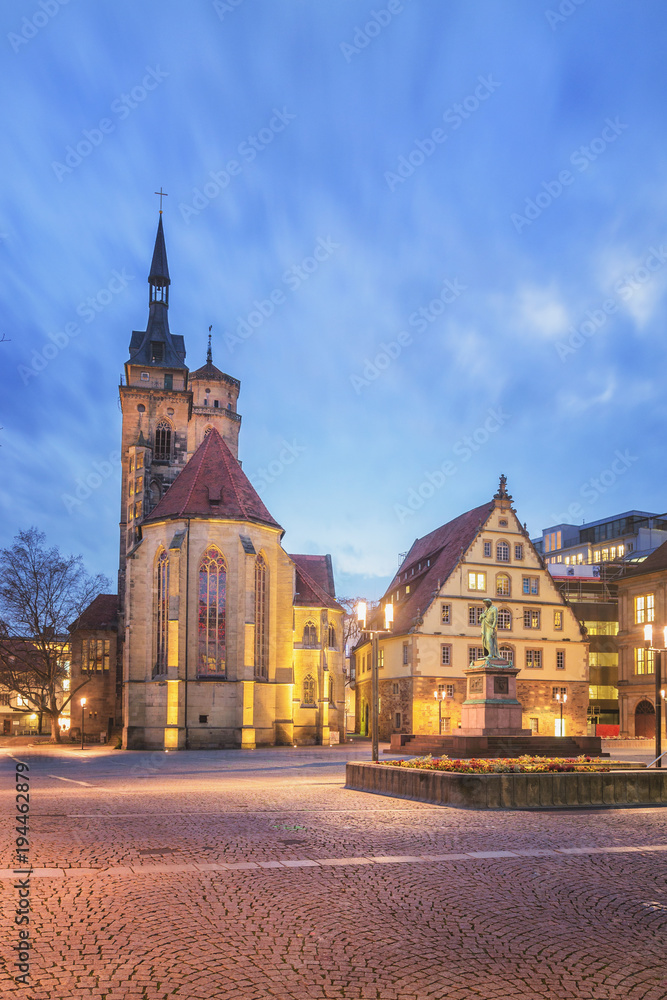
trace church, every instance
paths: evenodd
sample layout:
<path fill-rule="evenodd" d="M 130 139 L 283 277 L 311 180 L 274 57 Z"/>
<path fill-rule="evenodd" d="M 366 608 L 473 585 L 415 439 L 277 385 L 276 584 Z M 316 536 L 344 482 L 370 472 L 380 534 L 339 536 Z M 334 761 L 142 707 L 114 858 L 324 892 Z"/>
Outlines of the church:
<path fill-rule="evenodd" d="M 205 364 L 192 372 L 187 368 L 184 337 L 169 331 L 170 280 L 161 211 L 149 275 L 149 312 L 145 331 L 133 331 L 119 395 L 122 411 L 122 467 L 118 595 L 99 595 L 71 640 L 73 681 L 87 676 L 86 731 L 103 730 L 122 719 L 122 746 L 129 749 L 196 749 L 332 743 L 344 739 L 343 608 L 336 602 L 331 556 L 288 554 L 282 546 L 284 528 L 274 519 L 244 473 L 238 457 L 240 382 L 214 366 L 210 338 Z"/>

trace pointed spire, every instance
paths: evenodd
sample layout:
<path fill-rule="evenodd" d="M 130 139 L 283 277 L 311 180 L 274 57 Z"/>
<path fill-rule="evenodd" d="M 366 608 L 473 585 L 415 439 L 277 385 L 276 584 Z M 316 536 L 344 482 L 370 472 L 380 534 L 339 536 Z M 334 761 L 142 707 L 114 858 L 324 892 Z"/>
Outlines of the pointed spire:
<path fill-rule="evenodd" d="M 209 328 L 208 338 L 207 359 L 207 364 L 212 366 L 212 355 L 211 338 L 212 324 Z"/>
<path fill-rule="evenodd" d="M 160 214 L 152 261 L 148 279 L 150 287 L 149 302 L 162 301 L 168 308 L 168 287 L 170 283 L 162 219 L 162 214 Z"/>

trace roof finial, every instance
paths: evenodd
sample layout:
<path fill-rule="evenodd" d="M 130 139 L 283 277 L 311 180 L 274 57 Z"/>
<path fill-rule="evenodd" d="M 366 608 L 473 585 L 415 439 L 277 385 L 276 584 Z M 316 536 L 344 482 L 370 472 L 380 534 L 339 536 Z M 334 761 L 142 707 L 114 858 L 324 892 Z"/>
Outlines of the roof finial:
<path fill-rule="evenodd" d="M 207 359 L 207 364 L 212 364 L 212 356 L 211 337 L 212 325 L 210 325 L 209 328 L 208 338 Z"/>
<path fill-rule="evenodd" d="M 155 192 L 156 195 L 159 195 L 160 199 L 160 205 L 159 214 L 162 215 L 162 198 L 168 196 L 168 194 L 162 191 L 162 187 L 159 192 Z"/>

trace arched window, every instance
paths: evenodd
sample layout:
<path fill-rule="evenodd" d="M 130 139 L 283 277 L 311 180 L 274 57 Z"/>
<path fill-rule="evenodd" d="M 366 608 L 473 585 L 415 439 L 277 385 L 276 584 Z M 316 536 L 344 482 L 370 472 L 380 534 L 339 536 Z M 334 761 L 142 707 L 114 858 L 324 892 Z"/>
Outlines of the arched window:
<path fill-rule="evenodd" d="M 150 503 L 151 509 L 155 507 L 159 502 L 161 494 L 160 485 L 157 481 L 153 480 L 150 485 Z"/>
<path fill-rule="evenodd" d="M 315 680 L 311 675 L 307 675 L 303 682 L 303 704 L 308 705 L 316 705 L 315 696 Z"/>
<path fill-rule="evenodd" d="M 226 566 L 224 558 L 216 547 L 208 547 L 200 561 L 199 572 L 198 640 L 199 644 L 197 672 L 199 677 L 214 676 L 225 676 L 226 668 L 226 629 L 225 625 L 226 597 Z"/>
<path fill-rule="evenodd" d="M 306 647 L 313 648 L 317 647 L 317 631 L 315 623 L 308 621 L 304 626 L 302 646 Z"/>
<path fill-rule="evenodd" d="M 329 624 L 327 628 L 327 644 L 329 648 L 336 649 L 336 633 L 335 628 L 333 624 Z"/>
<path fill-rule="evenodd" d="M 334 685 L 332 676 L 329 673 L 328 690 L 328 700 L 330 704 L 334 704 Z"/>
<path fill-rule="evenodd" d="M 496 558 L 498 562 L 509 562 L 510 555 L 510 551 L 509 544 L 505 541 L 498 541 L 496 548 Z"/>
<path fill-rule="evenodd" d="M 511 590 L 509 575 L 502 573 L 497 575 L 496 580 L 496 595 L 504 597 L 510 596 Z"/>
<path fill-rule="evenodd" d="M 511 630 L 512 624 L 512 620 L 511 611 L 506 608 L 500 608 L 498 612 L 498 624 L 497 626 L 499 630 Z"/>
<path fill-rule="evenodd" d="M 166 420 L 161 420 L 157 426 L 155 434 L 155 460 L 169 460 L 171 456 L 171 443 L 172 431 L 170 423 Z"/>
<path fill-rule="evenodd" d="M 166 673 L 168 662 L 168 622 L 169 600 L 169 559 L 166 551 L 162 550 L 158 557 L 156 567 L 156 586 L 157 604 L 156 627 L 156 658 L 154 670 L 154 675 Z"/>
<path fill-rule="evenodd" d="M 513 662 L 514 656 L 512 647 L 505 645 L 501 645 L 499 651 L 500 657 L 509 662 Z"/>
<path fill-rule="evenodd" d="M 255 677 L 261 679 L 268 679 L 268 636 L 269 614 L 268 569 L 263 556 L 258 554 L 255 565 Z"/>

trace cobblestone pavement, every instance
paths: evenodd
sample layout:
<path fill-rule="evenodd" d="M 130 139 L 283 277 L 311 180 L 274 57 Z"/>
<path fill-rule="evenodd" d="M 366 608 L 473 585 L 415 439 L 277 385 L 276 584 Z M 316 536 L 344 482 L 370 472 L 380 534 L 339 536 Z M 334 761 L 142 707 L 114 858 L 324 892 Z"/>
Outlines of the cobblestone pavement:
<path fill-rule="evenodd" d="M 353 1000 L 431 1000 L 572 998 L 578 1000 L 666 1000 L 667 988 L 667 808 L 478 813 L 345 790 L 344 761 L 368 759 L 368 747 L 352 747 L 164 754 L 16 747 L 0 752 L 2 829 L 2 928 L 4 969 L 0 995 L 36 1000 L 78 998 L 149 1000 L 217 998 L 240 1000 L 349 998 Z M 15 984 L 12 947 L 17 940 L 12 817 L 14 760 L 30 764 L 30 887 L 32 951 L 29 986 Z"/>

